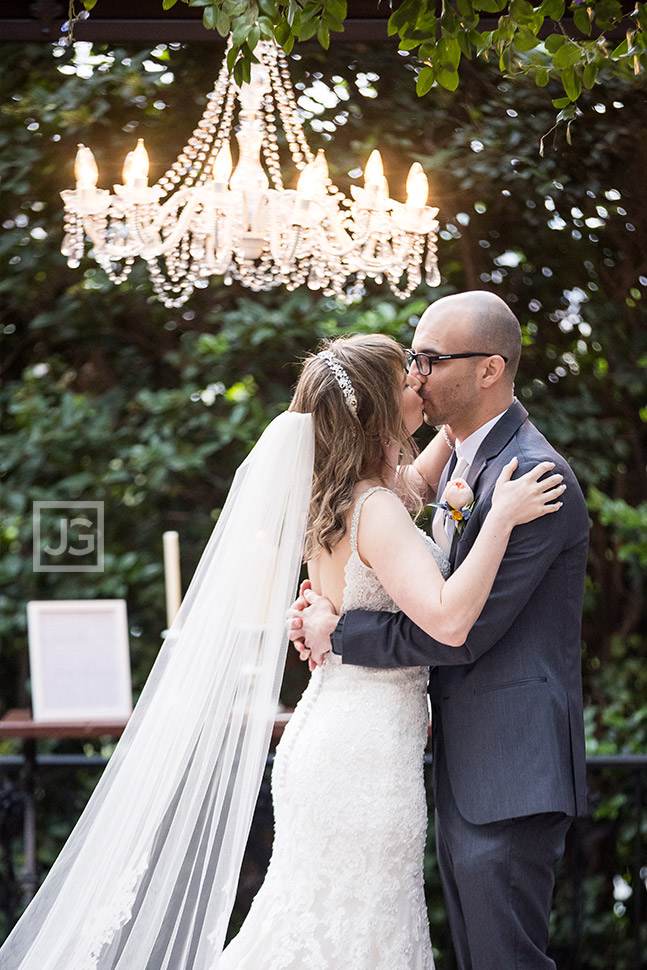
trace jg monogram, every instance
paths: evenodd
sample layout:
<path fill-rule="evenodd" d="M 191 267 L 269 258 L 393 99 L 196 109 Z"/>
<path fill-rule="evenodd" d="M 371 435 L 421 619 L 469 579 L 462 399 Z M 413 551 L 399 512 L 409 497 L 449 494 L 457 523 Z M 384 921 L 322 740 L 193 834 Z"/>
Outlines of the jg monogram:
<path fill-rule="evenodd" d="M 52 501 L 40 501 L 33 504 L 33 572 L 102 572 L 104 547 L 104 502 L 78 501 L 56 502 Z M 75 557 L 76 561 L 70 561 L 68 557 Z"/>

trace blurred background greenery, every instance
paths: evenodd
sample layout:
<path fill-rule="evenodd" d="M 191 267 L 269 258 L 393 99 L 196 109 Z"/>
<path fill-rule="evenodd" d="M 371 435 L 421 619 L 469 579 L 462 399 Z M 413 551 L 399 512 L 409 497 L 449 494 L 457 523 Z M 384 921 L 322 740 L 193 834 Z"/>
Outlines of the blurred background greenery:
<path fill-rule="evenodd" d="M 373 285 L 360 303 L 343 306 L 305 290 L 259 294 L 214 282 L 177 311 L 153 301 L 144 266 L 136 266 L 128 282 L 116 289 L 89 259 L 72 271 L 60 253 L 62 230 L 60 191 L 73 185 L 72 164 L 79 140 L 93 147 L 103 187 L 119 181 L 123 156 L 144 135 L 155 180 L 175 157 L 197 121 L 219 65 L 218 48 L 172 45 L 143 50 L 77 44 L 74 49 L 4 44 L 0 85 L 1 259 L 3 415 L 0 468 L 3 481 L 0 582 L 0 712 L 30 704 L 25 604 L 30 599 L 116 597 L 128 602 L 134 687 L 137 695 L 157 653 L 165 620 L 160 536 L 167 528 L 179 531 L 185 586 L 221 507 L 234 471 L 270 419 L 288 404 L 300 357 L 337 332 L 386 332 L 409 346 L 415 321 L 431 299 L 463 288 L 489 288 L 509 302 L 523 325 L 524 351 L 516 391 L 534 421 L 571 463 L 585 491 L 591 515 L 591 539 L 583 636 L 583 662 L 588 745 L 591 753 L 647 752 L 647 693 L 645 579 L 647 568 L 647 203 L 645 191 L 647 102 L 641 89 L 610 78 L 587 93 L 569 145 L 561 128 L 549 135 L 541 158 L 539 142 L 554 124 L 550 96 L 530 83 L 504 81 L 485 66 L 468 64 L 459 92 L 438 90 L 417 101 L 409 59 L 382 48 L 336 44 L 328 53 L 304 44 L 290 61 L 312 147 L 325 147 L 334 180 L 344 189 L 379 143 L 394 196 L 403 198 L 407 166 L 418 158 L 430 175 L 432 203 L 440 206 L 442 286 L 434 292 L 422 287 L 405 304 Z M 632 870 L 635 847 L 641 844 L 647 880 L 647 814 L 636 832 L 636 776 L 620 768 L 591 775 L 591 819 L 582 829 L 583 921 L 579 965 L 569 950 L 573 903 L 569 880 L 558 882 L 553 940 L 560 967 L 633 969 L 630 896 L 644 892 Z M 99 575 L 32 572 L 32 502 L 80 499 L 105 503 L 106 569 Z M 41 775 L 37 791 L 40 870 L 47 871 L 97 778 L 81 770 Z M 431 849 L 426 863 L 429 906 L 439 970 L 452 967 L 436 864 Z M 246 866 L 237 920 L 257 884 L 269 835 L 259 828 Z M 0 896 L 7 893 L 9 865 L 20 866 L 20 845 L 9 825 L 0 831 Z M 291 707 L 304 687 L 305 669 L 290 656 L 281 699 Z M 110 745 L 55 740 L 41 743 L 41 752 L 110 752 Z M 0 742 L 0 753 L 17 752 L 17 742 Z"/>

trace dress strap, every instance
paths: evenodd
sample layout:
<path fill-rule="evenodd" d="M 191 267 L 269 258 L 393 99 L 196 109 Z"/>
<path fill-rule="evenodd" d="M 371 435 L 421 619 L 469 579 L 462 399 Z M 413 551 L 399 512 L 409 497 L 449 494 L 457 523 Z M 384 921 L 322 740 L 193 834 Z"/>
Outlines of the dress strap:
<path fill-rule="evenodd" d="M 359 518 L 362 506 L 368 496 L 379 490 L 387 491 L 393 494 L 391 489 L 381 486 L 373 486 L 361 495 L 356 502 L 351 523 L 350 538 L 351 550 L 357 553 L 357 538 L 358 534 Z"/>

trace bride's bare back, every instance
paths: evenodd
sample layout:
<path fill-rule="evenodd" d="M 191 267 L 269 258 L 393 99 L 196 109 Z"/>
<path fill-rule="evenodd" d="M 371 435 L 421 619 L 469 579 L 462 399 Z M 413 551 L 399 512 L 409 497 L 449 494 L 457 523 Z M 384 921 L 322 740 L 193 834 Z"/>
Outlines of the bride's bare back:
<path fill-rule="evenodd" d="M 352 516 L 354 511 L 354 505 L 346 515 L 346 531 L 343 537 L 333 548 L 331 554 L 322 549 L 318 558 L 308 561 L 308 571 L 313 590 L 326 597 L 334 605 L 336 613 L 340 612 L 345 584 L 345 568 L 351 553 L 350 533 Z M 366 481 L 358 482 L 355 492 L 355 501 L 377 483 Z M 361 548 L 358 553 L 366 565 L 371 565 L 362 557 Z"/>

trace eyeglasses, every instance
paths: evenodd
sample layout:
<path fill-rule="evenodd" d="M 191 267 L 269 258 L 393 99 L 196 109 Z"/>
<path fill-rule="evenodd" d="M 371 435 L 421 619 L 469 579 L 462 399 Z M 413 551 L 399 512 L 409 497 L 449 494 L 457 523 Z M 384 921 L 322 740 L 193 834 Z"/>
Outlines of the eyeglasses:
<path fill-rule="evenodd" d="M 507 357 L 499 354 L 492 354 L 481 352 L 471 352 L 441 355 L 433 355 L 425 353 L 415 353 L 413 350 L 405 349 L 406 367 L 408 373 L 415 362 L 417 369 L 421 376 L 427 376 L 431 373 L 433 365 L 443 361 L 479 357 L 500 356 L 507 364 Z"/>

